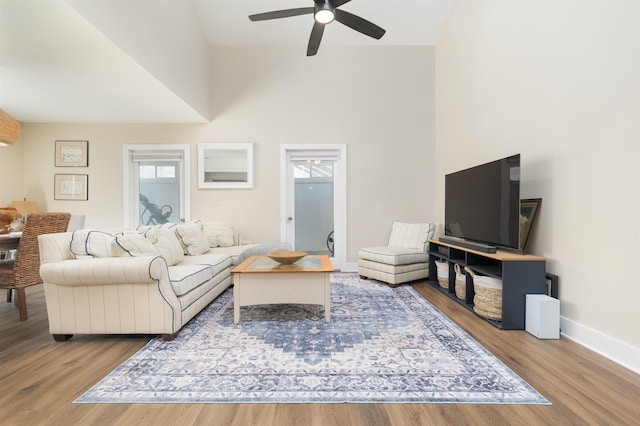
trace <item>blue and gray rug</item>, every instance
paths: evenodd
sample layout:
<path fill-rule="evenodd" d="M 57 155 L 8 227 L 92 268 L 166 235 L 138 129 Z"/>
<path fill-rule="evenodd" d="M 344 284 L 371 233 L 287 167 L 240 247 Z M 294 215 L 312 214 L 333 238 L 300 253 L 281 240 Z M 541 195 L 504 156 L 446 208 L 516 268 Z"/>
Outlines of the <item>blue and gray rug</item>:
<path fill-rule="evenodd" d="M 233 296 L 230 288 L 181 330 L 177 338 L 169 343 L 156 338 L 74 402 L 81 403 L 437 403 L 545 404 L 549 402 L 409 286 L 405 285 L 393 289 L 377 282 L 361 279 L 355 274 L 332 274 L 331 303 L 331 323 L 324 323 L 324 308 L 316 305 L 263 305 L 242 308 L 240 324 L 233 325 Z"/>

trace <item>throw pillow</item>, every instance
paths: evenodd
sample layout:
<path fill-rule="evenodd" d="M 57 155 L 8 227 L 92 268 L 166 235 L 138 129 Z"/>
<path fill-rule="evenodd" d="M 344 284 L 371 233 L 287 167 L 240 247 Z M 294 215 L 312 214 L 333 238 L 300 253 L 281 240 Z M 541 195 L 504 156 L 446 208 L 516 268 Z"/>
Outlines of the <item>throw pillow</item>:
<path fill-rule="evenodd" d="M 159 252 L 155 245 L 151 241 L 140 234 L 127 234 L 125 235 L 120 235 L 116 236 L 116 243 L 130 256 L 138 257 L 141 256 L 155 256 L 159 255 Z"/>
<path fill-rule="evenodd" d="M 116 257 L 126 255 L 122 248 L 116 244 L 116 239 L 115 235 L 106 232 L 86 229 L 81 229 L 73 232 L 70 246 L 70 250 L 74 258 L 78 259 L 83 258 L 91 258 Z"/>
<path fill-rule="evenodd" d="M 176 225 L 175 229 L 175 233 L 184 248 L 185 254 L 192 255 L 198 255 L 206 253 L 210 249 L 210 245 L 209 241 L 202 231 L 202 223 L 199 221 L 190 222 Z"/>
<path fill-rule="evenodd" d="M 166 261 L 169 266 L 171 266 L 181 262 L 184 257 L 184 251 L 173 229 L 157 228 L 150 230 L 146 233 L 146 237 L 152 241 L 160 254 Z"/>
<path fill-rule="evenodd" d="M 210 247 L 228 247 L 234 245 L 234 232 L 233 228 L 229 225 L 224 223 L 203 223 L 203 232 L 209 242 Z"/>
<path fill-rule="evenodd" d="M 433 236 L 434 225 L 428 222 L 410 223 L 398 221 L 394 221 L 392 225 L 392 231 L 389 239 L 388 246 L 393 247 L 409 248 L 423 251 L 427 251 L 428 239 Z"/>

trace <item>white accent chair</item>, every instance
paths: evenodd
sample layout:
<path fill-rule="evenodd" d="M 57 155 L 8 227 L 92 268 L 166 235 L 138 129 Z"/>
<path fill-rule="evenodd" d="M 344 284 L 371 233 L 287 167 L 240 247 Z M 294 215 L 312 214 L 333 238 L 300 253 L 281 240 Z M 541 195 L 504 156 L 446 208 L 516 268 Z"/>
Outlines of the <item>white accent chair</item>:
<path fill-rule="evenodd" d="M 363 248 L 358 251 L 358 272 L 361 277 L 374 279 L 395 286 L 403 283 L 428 277 L 428 255 L 429 239 L 433 238 L 435 230 L 435 224 L 428 222 L 420 222 L 412 223 L 400 221 L 394 221 L 387 246 Z"/>

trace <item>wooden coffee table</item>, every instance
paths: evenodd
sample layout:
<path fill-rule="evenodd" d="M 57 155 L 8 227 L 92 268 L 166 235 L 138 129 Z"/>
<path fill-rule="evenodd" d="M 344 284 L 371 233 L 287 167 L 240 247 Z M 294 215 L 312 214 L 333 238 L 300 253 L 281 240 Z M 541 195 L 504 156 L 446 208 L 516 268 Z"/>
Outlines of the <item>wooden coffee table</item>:
<path fill-rule="evenodd" d="M 327 255 L 309 255 L 291 265 L 281 265 L 266 256 L 254 256 L 250 257 L 232 270 L 234 285 L 234 323 L 238 323 L 240 319 L 240 307 L 244 306 L 264 304 L 296 303 L 303 304 L 319 304 L 325 306 L 325 321 L 330 323 L 330 273 L 334 271 Z"/>

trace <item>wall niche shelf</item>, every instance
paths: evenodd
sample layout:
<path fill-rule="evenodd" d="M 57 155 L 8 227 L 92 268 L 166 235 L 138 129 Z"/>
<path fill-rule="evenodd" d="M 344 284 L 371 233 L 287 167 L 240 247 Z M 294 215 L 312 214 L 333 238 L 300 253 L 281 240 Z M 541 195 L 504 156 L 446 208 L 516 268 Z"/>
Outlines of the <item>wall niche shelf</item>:
<path fill-rule="evenodd" d="M 546 288 L 545 258 L 537 256 L 513 253 L 499 250 L 495 253 L 486 253 L 435 240 L 429 240 L 429 284 L 472 311 L 474 294 L 472 278 L 467 274 L 465 300 L 459 299 L 455 293 L 455 274 L 454 265 L 459 264 L 461 268 L 470 267 L 474 273 L 502 279 L 502 321 L 496 321 L 483 318 L 498 328 L 505 329 L 521 330 L 525 329 L 525 316 L 526 294 L 545 294 Z M 449 273 L 448 288 L 443 288 L 438 284 L 437 277 L 436 260 L 448 261 Z"/>

